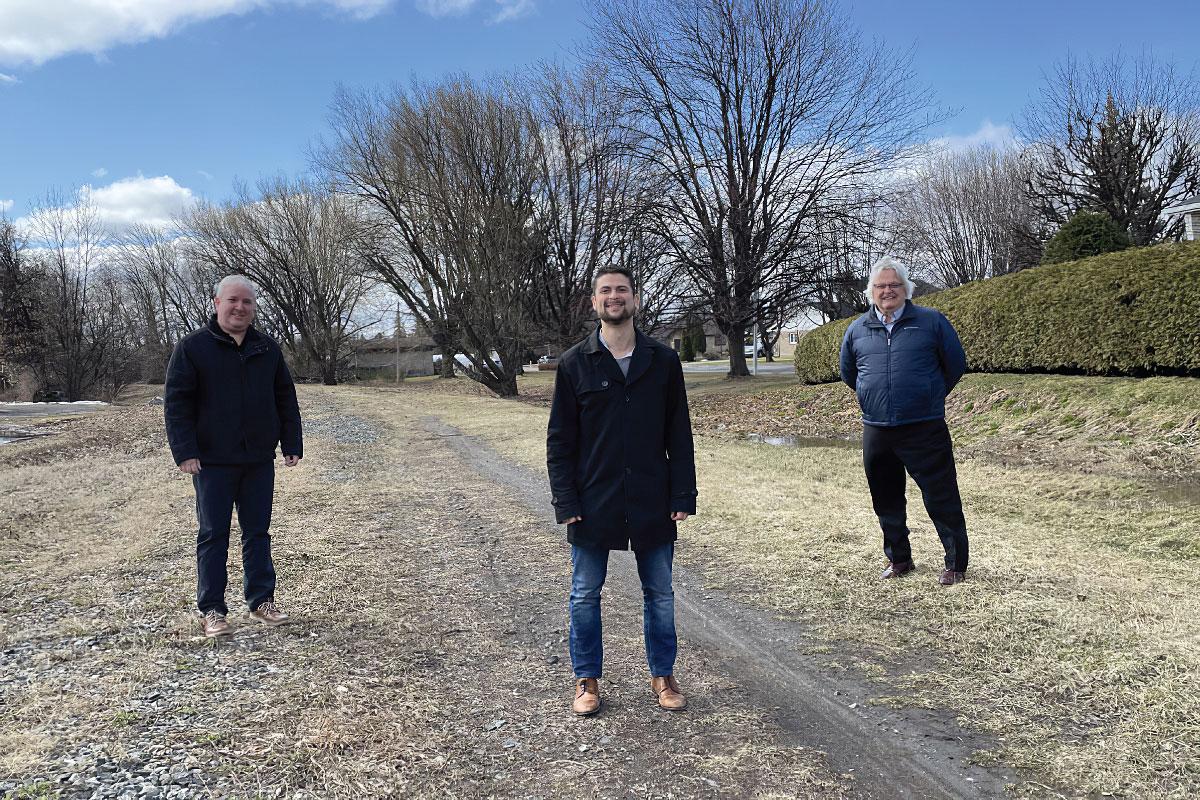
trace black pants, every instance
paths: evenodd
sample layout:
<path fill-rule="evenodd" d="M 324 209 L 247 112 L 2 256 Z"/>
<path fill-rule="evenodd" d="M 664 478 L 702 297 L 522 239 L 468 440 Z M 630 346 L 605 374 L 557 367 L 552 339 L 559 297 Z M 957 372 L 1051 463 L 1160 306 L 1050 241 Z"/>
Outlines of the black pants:
<path fill-rule="evenodd" d="M 213 609 L 229 613 L 224 599 L 227 582 L 227 561 L 232 512 L 236 504 L 241 529 L 245 600 L 251 610 L 274 596 L 276 576 L 271 556 L 269 530 L 272 508 L 274 476 L 274 461 L 233 465 L 202 465 L 201 471 L 193 476 L 199 526 L 197 542 L 197 607 L 203 613 Z"/>
<path fill-rule="evenodd" d="M 920 488 L 926 509 L 944 546 L 946 568 L 963 571 L 968 565 L 968 539 L 958 486 L 951 439 L 944 419 L 892 427 L 864 425 L 863 448 L 864 465 L 874 507 L 883 532 L 885 556 L 892 562 L 911 561 L 909 530 L 906 523 L 905 469 Z"/>

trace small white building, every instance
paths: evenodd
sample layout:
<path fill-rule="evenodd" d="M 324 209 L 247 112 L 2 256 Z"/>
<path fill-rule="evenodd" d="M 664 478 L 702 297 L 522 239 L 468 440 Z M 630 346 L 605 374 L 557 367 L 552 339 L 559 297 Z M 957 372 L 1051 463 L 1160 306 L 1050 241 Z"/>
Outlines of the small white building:
<path fill-rule="evenodd" d="M 1184 240 L 1200 240 L 1200 194 L 1181 201 L 1178 205 L 1164 209 L 1163 214 L 1173 216 L 1177 214 L 1182 214 L 1184 219 Z"/>

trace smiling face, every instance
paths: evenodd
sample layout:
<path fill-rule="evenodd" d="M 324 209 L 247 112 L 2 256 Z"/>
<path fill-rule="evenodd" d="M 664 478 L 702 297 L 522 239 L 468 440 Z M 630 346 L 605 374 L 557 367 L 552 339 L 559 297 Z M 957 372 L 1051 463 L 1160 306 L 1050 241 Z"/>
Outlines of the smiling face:
<path fill-rule="evenodd" d="M 871 296 L 873 304 L 881 311 L 889 314 L 904 306 L 906 298 L 906 286 L 894 269 L 883 269 L 876 274 L 871 286 Z"/>
<path fill-rule="evenodd" d="M 619 324 L 633 317 L 638 309 L 638 299 L 627 276 L 619 273 L 608 273 L 600 276 L 596 281 L 592 301 L 593 309 L 602 322 L 610 324 Z"/>
<path fill-rule="evenodd" d="M 253 290 L 243 282 L 231 281 L 225 284 L 214 300 L 214 304 L 218 325 L 224 332 L 236 337 L 243 335 L 253 322 L 256 311 L 256 300 Z"/>

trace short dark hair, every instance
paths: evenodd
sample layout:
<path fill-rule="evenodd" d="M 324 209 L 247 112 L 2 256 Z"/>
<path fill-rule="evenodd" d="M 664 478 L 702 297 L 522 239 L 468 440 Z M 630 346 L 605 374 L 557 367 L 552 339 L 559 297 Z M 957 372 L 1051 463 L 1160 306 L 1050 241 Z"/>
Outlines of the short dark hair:
<path fill-rule="evenodd" d="M 632 292 L 636 295 L 636 282 L 632 271 L 627 267 L 619 265 L 611 265 L 599 268 L 594 275 L 592 283 L 593 294 L 595 294 L 597 284 L 600 278 L 605 275 L 616 274 L 623 275 L 628 281 Z"/>

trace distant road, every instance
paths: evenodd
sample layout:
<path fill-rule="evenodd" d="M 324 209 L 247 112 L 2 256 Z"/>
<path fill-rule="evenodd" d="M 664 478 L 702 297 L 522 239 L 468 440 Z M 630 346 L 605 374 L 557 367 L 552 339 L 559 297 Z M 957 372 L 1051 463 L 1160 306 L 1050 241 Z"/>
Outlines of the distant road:
<path fill-rule="evenodd" d="M 728 362 L 683 362 L 683 368 L 684 372 L 699 372 L 706 373 L 719 372 L 723 373 L 728 372 L 729 367 Z M 769 363 L 760 360 L 758 367 L 758 374 L 781 374 L 794 373 L 795 368 L 791 362 L 779 362 Z M 753 371 L 752 362 L 748 360 L 747 367 Z"/>

